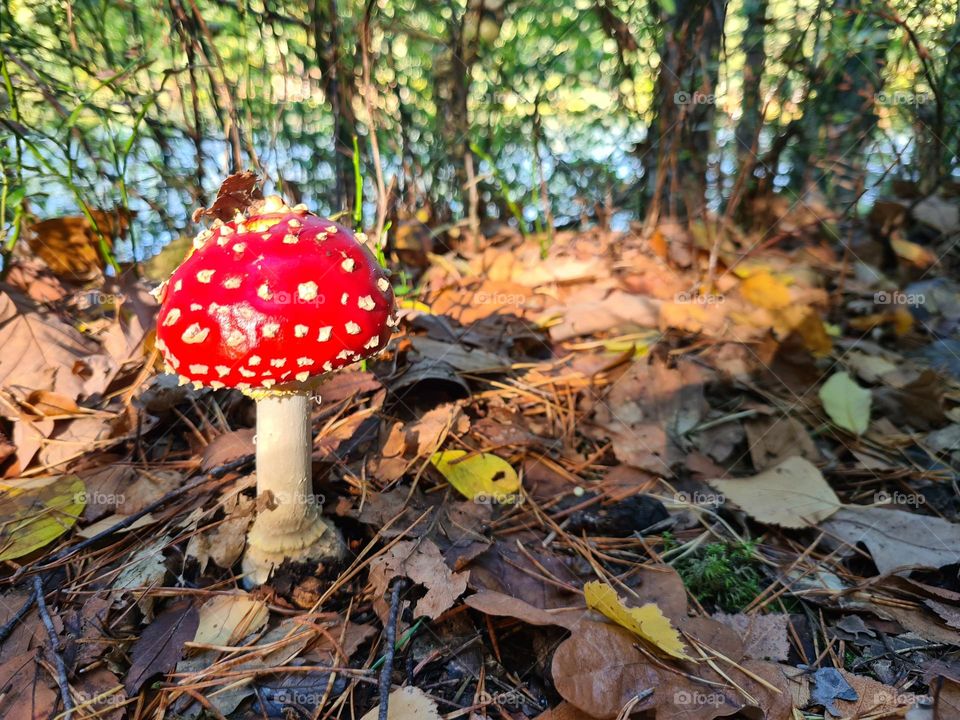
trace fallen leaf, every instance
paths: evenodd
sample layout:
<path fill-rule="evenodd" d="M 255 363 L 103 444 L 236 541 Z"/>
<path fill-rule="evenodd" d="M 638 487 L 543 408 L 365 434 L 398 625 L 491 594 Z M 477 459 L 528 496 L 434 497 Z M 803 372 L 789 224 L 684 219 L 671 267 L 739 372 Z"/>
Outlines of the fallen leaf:
<path fill-rule="evenodd" d="M 440 720 L 440 715 L 435 702 L 419 688 L 408 686 L 394 690 L 389 694 L 387 720 Z M 380 709 L 379 704 L 361 718 L 361 720 L 378 720 Z"/>
<path fill-rule="evenodd" d="M 840 671 L 831 667 L 824 667 L 817 670 L 812 675 L 813 687 L 811 691 L 811 704 L 823 707 L 826 713 L 838 717 L 841 713 L 835 704 L 835 700 L 858 701 L 859 696 L 855 689 L 850 685 Z"/>
<path fill-rule="evenodd" d="M 732 615 L 716 612 L 714 619 L 734 629 L 744 642 L 744 655 L 749 658 L 759 660 L 770 660 L 784 662 L 788 659 L 790 647 L 788 636 L 789 616 L 785 614 L 775 613 L 749 615 L 741 613 Z"/>
<path fill-rule="evenodd" d="M 770 310 L 778 310 L 788 307 L 791 303 L 790 291 L 787 285 L 767 271 L 760 271 L 745 279 L 741 285 L 741 294 L 748 302 L 759 307 Z"/>
<path fill-rule="evenodd" d="M 646 604 L 641 607 L 628 608 L 610 585 L 597 581 L 585 583 L 584 592 L 587 606 L 599 612 L 611 620 L 634 633 L 665 653 L 676 658 L 689 659 L 679 634 L 672 626 L 669 619 L 665 617 L 657 605 L 653 603 Z"/>
<path fill-rule="evenodd" d="M 755 470 L 761 471 L 779 464 L 790 457 L 797 456 L 815 462 L 820 459 L 820 454 L 806 428 L 795 418 L 788 416 L 779 416 L 771 418 L 767 417 L 750 419 L 744 423 L 752 462 Z"/>
<path fill-rule="evenodd" d="M 870 391 L 861 387 L 845 372 L 839 372 L 830 377 L 819 390 L 819 396 L 826 412 L 830 418 L 837 426 L 859 435 L 863 434 L 869 426 L 872 397 Z"/>
<path fill-rule="evenodd" d="M 269 616 L 269 610 L 264 602 L 244 594 L 215 596 L 200 606 L 198 625 L 194 638 L 194 642 L 211 645 L 232 646 L 248 635 L 258 632 L 265 626 Z"/>
<path fill-rule="evenodd" d="M 434 619 L 453 605 L 458 597 L 466 590 L 469 572 L 454 573 L 446 565 L 438 547 L 429 538 L 413 541 L 402 541 L 391 547 L 389 551 L 371 561 L 369 579 L 375 595 L 374 607 L 381 619 L 385 621 L 389 612 L 388 586 L 394 577 L 405 577 L 426 588 L 426 594 L 416 602 L 413 611 L 414 617 L 427 616 Z"/>
<path fill-rule="evenodd" d="M 136 695 L 144 683 L 154 675 L 168 672 L 176 666 L 182 655 L 185 643 L 194 638 L 199 622 L 199 614 L 196 607 L 190 601 L 182 600 L 175 603 L 157 616 L 155 620 L 147 625 L 140 636 L 134 643 L 131 650 L 131 664 L 124 683 L 127 694 L 131 696 Z"/>
<path fill-rule="evenodd" d="M 86 500 L 84 482 L 75 475 L 0 483 L 0 560 L 9 560 L 24 556 L 48 544 L 69 530 L 82 515 Z"/>
<path fill-rule="evenodd" d="M 842 504 L 817 467 L 801 457 L 792 457 L 750 478 L 738 479 L 712 479 L 707 482 L 752 517 L 761 522 L 789 528 L 804 528 L 817 523 L 837 512 Z"/>
<path fill-rule="evenodd" d="M 513 467 L 500 457 L 489 453 L 470 453 L 464 450 L 449 450 L 436 453 L 431 457 L 431 462 L 453 487 L 465 497 L 478 502 L 512 502 L 520 488 L 519 478 Z"/>
<path fill-rule="evenodd" d="M 0 345 L 3 349 L 0 359 L 0 386 L 24 388 L 28 390 L 51 390 L 62 396 L 77 398 L 103 392 L 114 369 L 112 362 L 102 356 L 98 356 L 99 346 L 53 315 L 18 294 L 0 291 Z"/>
<path fill-rule="evenodd" d="M 840 510 L 822 526 L 825 531 L 851 545 L 862 543 L 867 547 L 879 572 L 885 574 L 901 569 L 915 567 L 938 568 L 960 562 L 960 525 L 939 518 L 916 513 L 878 507 L 846 506 Z"/>

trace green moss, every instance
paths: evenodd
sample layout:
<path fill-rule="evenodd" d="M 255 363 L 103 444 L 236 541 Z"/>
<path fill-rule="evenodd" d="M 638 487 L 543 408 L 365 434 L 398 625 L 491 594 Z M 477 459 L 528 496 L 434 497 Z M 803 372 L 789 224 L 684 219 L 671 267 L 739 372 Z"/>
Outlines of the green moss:
<path fill-rule="evenodd" d="M 743 543 L 710 543 L 692 553 L 675 561 L 673 565 L 691 594 L 703 605 L 732 613 L 740 611 L 750 604 L 761 592 L 763 579 L 760 563 L 755 556 L 756 543 L 748 541 Z M 673 538 L 664 537 L 668 550 Z"/>

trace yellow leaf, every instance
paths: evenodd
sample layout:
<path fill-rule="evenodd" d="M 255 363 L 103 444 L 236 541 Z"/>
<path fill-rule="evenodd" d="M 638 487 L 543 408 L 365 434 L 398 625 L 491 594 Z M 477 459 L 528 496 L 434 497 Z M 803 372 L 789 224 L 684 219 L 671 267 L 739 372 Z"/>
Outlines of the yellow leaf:
<path fill-rule="evenodd" d="M 511 465 L 498 456 L 487 453 L 469 454 L 463 450 L 448 450 L 435 453 L 431 458 L 431 462 L 444 477 L 465 497 L 478 501 L 513 502 L 520 487 L 519 477 Z"/>
<path fill-rule="evenodd" d="M 681 659 L 690 659 L 686 653 L 678 632 L 656 604 L 649 603 L 637 608 L 628 608 L 618 596 L 615 590 L 608 584 L 592 580 L 584 586 L 585 599 L 588 607 L 599 612 L 614 622 L 642 638 L 670 656 Z"/>
<path fill-rule="evenodd" d="M 825 410 L 835 425 L 861 436 L 866 431 L 869 425 L 872 396 L 870 391 L 860 386 L 845 372 L 838 372 L 829 378 L 820 389 L 819 396 Z"/>
<path fill-rule="evenodd" d="M 0 561 L 22 557 L 48 544 L 71 528 L 76 522 L 85 507 L 85 485 L 79 477 L 70 475 L 54 478 L 46 478 L 17 485 L 6 483 L 0 484 Z"/>
<path fill-rule="evenodd" d="M 431 314 L 432 312 L 430 307 L 424 303 L 412 299 L 405 298 L 397 300 L 397 304 L 398 308 L 412 310 L 427 314 Z"/>
<path fill-rule="evenodd" d="M 790 305 L 791 299 L 788 287 L 781 281 L 768 272 L 763 271 L 746 278 L 741 285 L 741 293 L 747 301 L 758 307 L 773 310 L 782 309 Z"/>

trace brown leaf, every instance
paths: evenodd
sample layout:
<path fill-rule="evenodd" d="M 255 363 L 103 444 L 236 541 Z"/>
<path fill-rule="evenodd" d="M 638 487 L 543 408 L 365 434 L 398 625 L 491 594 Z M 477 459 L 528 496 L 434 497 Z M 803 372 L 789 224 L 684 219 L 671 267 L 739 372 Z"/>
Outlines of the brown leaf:
<path fill-rule="evenodd" d="M 405 577 L 426 588 L 428 592 L 414 606 L 414 617 L 426 616 L 435 619 L 454 604 L 456 600 L 466 589 L 468 573 L 462 572 L 454 573 L 447 567 L 437 546 L 431 540 L 400 541 L 385 554 L 371 561 L 369 578 L 374 595 L 374 608 L 382 620 L 386 621 L 389 612 L 388 589 L 391 580 L 396 577 Z"/>
<path fill-rule="evenodd" d="M 787 661 L 790 648 L 788 638 L 789 617 L 784 614 L 759 614 L 747 615 L 742 613 L 733 615 L 717 613 L 712 618 L 735 630 L 744 641 L 744 655 L 750 659 L 764 660 Z"/>
<path fill-rule="evenodd" d="M 183 600 L 173 604 L 147 625 L 138 639 L 134 642 L 131 652 L 131 665 L 124 682 L 127 693 L 131 696 L 137 694 L 144 683 L 154 675 L 168 672 L 176 666 L 183 653 L 183 643 L 193 640 L 199 621 L 198 609 L 189 601 Z"/>
<path fill-rule="evenodd" d="M 751 457 L 755 470 L 759 472 L 779 464 L 791 456 L 798 456 L 815 463 L 820 460 L 820 454 L 805 427 L 794 418 L 789 416 L 778 416 L 772 418 L 766 417 L 749 419 L 744 425 L 747 436 Z"/>
<path fill-rule="evenodd" d="M 36 660 L 36 651 L 14 657 L 0 665 L 0 686 L 3 690 L 0 700 L 0 716 L 14 720 L 48 720 L 56 715 L 59 701 L 59 694 L 46 684 L 45 671 L 41 669 Z"/>
<path fill-rule="evenodd" d="M 193 222 L 197 222 L 204 217 L 216 218 L 225 222 L 232 221 L 238 211 L 243 212 L 256 200 L 262 199 L 262 193 L 258 187 L 259 179 L 255 172 L 243 171 L 229 176 L 223 181 L 213 204 L 208 208 L 197 208 L 192 215 Z"/>
<path fill-rule="evenodd" d="M 238 430 L 230 431 L 217 436 L 204 448 L 200 466 L 202 471 L 207 471 L 256 452 L 253 442 L 255 430 L 250 427 Z"/>
<path fill-rule="evenodd" d="M 71 282 L 81 282 L 90 280 L 100 275 L 105 266 L 105 260 L 100 251 L 100 233 L 105 238 L 108 248 L 112 248 L 113 242 L 124 235 L 129 226 L 130 216 L 129 211 L 119 208 L 113 212 L 90 210 L 96 225 L 96 231 L 86 216 L 71 216 L 47 219 L 29 226 L 27 236 L 30 249 L 43 260 L 55 275 Z"/>
<path fill-rule="evenodd" d="M 97 356 L 99 347 L 52 314 L 9 292 L 0 291 L 0 345 L 3 349 L 0 359 L 0 386 L 23 388 L 27 390 L 51 390 L 60 395 L 75 399 L 101 392 L 106 388 L 113 366 L 111 362 L 96 362 L 91 358 Z"/>

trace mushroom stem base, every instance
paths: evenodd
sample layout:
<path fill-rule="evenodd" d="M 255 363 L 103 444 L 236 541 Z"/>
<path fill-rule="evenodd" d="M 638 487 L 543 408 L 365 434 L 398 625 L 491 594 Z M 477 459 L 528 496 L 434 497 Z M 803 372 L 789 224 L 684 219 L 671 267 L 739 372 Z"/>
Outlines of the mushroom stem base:
<path fill-rule="evenodd" d="M 243 560 L 244 584 L 248 587 L 258 586 L 267 581 L 271 572 L 288 560 L 298 563 L 317 563 L 338 561 L 344 557 L 346 550 L 345 543 L 339 530 L 322 516 L 317 508 L 294 520 L 289 514 L 282 518 L 273 518 L 270 510 L 261 511 L 248 533 L 246 550 Z"/>

